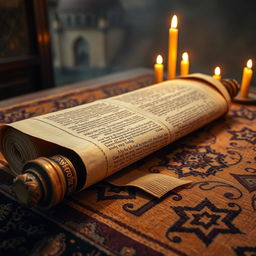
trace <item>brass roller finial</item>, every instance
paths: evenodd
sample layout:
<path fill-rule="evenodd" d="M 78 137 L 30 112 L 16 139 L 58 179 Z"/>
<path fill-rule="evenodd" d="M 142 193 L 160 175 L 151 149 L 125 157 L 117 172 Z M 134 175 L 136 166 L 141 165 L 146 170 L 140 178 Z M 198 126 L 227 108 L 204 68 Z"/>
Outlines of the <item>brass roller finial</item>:
<path fill-rule="evenodd" d="M 224 86 L 225 86 L 229 93 L 231 98 L 234 98 L 238 93 L 240 88 L 240 84 L 234 79 L 222 79 L 221 81 Z"/>
<path fill-rule="evenodd" d="M 28 172 L 17 176 L 14 180 L 13 185 L 13 189 L 16 195 L 18 200 L 23 204 L 28 205 L 26 206 L 32 207 L 38 204 L 42 197 L 42 190 L 41 185 L 37 178 L 31 173 Z"/>
<path fill-rule="evenodd" d="M 23 170 L 23 174 L 18 175 L 14 180 L 13 189 L 19 201 L 24 204 L 30 207 L 37 205 L 44 208 L 48 208 L 53 206 L 57 204 L 63 200 L 64 196 L 68 195 L 76 191 L 77 183 L 77 176 L 76 171 L 73 165 L 69 159 L 64 156 L 60 155 L 56 155 L 49 158 L 44 157 L 40 157 L 36 159 L 29 161 L 24 165 Z"/>

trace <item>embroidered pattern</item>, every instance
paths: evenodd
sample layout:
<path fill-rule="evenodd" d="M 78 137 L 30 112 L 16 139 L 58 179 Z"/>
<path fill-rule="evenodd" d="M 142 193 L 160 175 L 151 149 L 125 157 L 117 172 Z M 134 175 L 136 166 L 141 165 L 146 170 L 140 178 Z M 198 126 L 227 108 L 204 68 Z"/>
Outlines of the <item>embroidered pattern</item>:
<path fill-rule="evenodd" d="M 10 123 L 21 120 L 29 118 L 33 116 L 34 116 L 35 112 L 25 110 L 25 109 L 18 109 L 14 111 L 0 111 L 0 123 Z"/>
<path fill-rule="evenodd" d="M 158 198 L 154 197 L 154 198 L 148 201 L 144 204 L 136 208 L 134 203 L 127 203 L 123 205 L 123 209 L 128 212 L 137 216 L 141 216 L 159 204 L 164 200 L 169 197 L 173 199 L 171 200 L 178 201 L 182 199 L 182 196 L 175 192 L 171 191 L 160 198 Z"/>
<path fill-rule="evenodd" d="M 203 191 L 210 191 L 214 189 L 221 188 L 225 188 L 224 193 L 224 197 L 231 200 L 237 200 L 241 198 L 242 198 L 243 194 L 240 189 L 228 183 L 227 183 L 220 181 L 212 181 L 214 180 L 209 181 L 205 180 L 207 181 L 194 182 L 190 185 L 185 188 L 187 189 L 191 189 L 197 186 L 198 186 L 199 189 Z M 228 191 L 229 190 L 231 191 Z"/>
<path fill-rule="evenodd" d="M 231 209 L 219 208 L 216 206 L 206 198 L 204 200 L 194 207 L 183 206 L 173 207 L 173 209 L 179 217 L 179 220 L 174 223 L 167 231 L 166 235 L 169 240 L 173 242 L 181 242 L 181 238 L 177 236 L 172 237 L 172 232 L 178 232 L 193 233 L 207 246 L 212 242 L 217 235 L 222 234 L 237 234 L 242 233 L 232 222 L 238 215 L 241 211 L 241 207 L 236 204 L 230 203 L 229 206 L 232 207 L 236 206 L 239 208 L 235 210 Z"/>
<path fill-rule="evenodd" d="M 4 219 L 9 215 L 12 210 L 12 206 L 9 202 L 9 204 L 0 204 L 0 221 L 6 220 Z"/>
<path fill-rule="evenodd" d="M 253 130 L 246 127 L 245 126 L 242 130 L 238 131 L 229 131 L 229 133 L 231 133 L 233 135 L 230 140 L 239 140 L 246 141 L 251 144 L 255 145 L 256 143 L 256 131 Z"/>
<path fill-rule="evenodd" d="M 26 208 L 22 207 L 17 203 L 5 198 L 0 192 L 0 255 L 74 255 L 79 250 L 83 251 L 83 255 L 105 255 L 101 250 L 101 249 L 84 240 L 82 240 L 74 234 L 60 227 L 54 223 L 50 222 Z M 95 241 L 97 237 L 96 233 L 97 229 L 94 225 L 94 223 L 87 223 L 87 225 L 79 225 L 82 231 Z M 95 251 L 95 254 L 89 254 L 94 251 Z M 61 215 L 65 215 L 62 210 Z M 96 237 L 92 237 L 94 233 Z M 75 217 L 72 214 L 72 219 Z M 49 212 L 47 212 L 47 213 L 49 217 Z"/>
<path fill-rule="evenodd" d="M 256 119 L 256 111 L 251 110 L 248 108 L 241 106 L 243 107 L 241 107 L 237 110 L 232 110 L 231 112 L 233 117 L 243 118 L 244 119 L 252 121 L 252 120 Z"/>
<path fill-rule="evenodd" d="M 96 222 L 82 223 L 76 223 L 72 221 L 68 222 L 66 224 L 74 228 L 80 233 L 88 237 L 90 237 L 95 241 L 101 244 L 104 242 L 104 237 L 103 237 L 98 234 L 97 233 L 97 226 Z"/>
<path fill-rule="evenodd" d="M 97 201 L 109 200 L 118 199 L 135 199 L 136 197 L 136 189 L 132 187 L 120 187 L 109 184 L 104 184 L 102 183 L 93 187 L 92 188 L 92 189 L 97 191 Z"/>
<path fill-rule="evenodd" d="M 251 205 L 254 211 L 256 211 L 256 194 L 254 194 L 251 199 Z"/>
<path fill-rule="evenodd" d="M 62 255 L 66 249 L 66 235 L 63 233 L 59 233 L 58 235 L 48 238 L 46 238 L 39 242 L 36 249 L 33 253 L 34 253 L 34 255 L 38 254 L 43 255 Z"/>
<path fill-rule="evenodd" d="M 174 152 L 174 156 L 169 158 L 165 156 L 159 163 L 159 165 L 151 167 L 150 170 L 152 172 L 158 172 L 161 167 L 167 168 L 169 170 L 173 171 L 177 174 L 179 178 L 190 176 L 198 176 L 204 178 L 209 176 L 214 175 L 218 172 L 224 170 L 222 169 L 236 164 L 241 161 L 241 156 L 238 152 L 232 151 L 228 151 L 226 155 L 218 152 L 213 149 L 209 146 L 201 146 L 185 145 L 187 146 L 182 146 Z"/>
<path fill-rule="evenodd" d="M 131 247 L 126 247 L 126 246 L 122 248 L 120 252 L 120 255 L 123 256 L 133 256 L 137 255 L 136 252 L 136 250 L 135 249 Z"/>
<path fill-rule="evenodd" d="M 230 173 L 234 178 L 250 192 L 252 192 L 256 190 L 256 175 L 246 175 L 234 174 Z"/>
<path fill-rule="evenodd" d="M 253 247 L 246 246 L 242 247 L 238 247 L 234 248 L 234 252 L 235 251 L 237 256 L 255 256 L 256 254 L 256 247 Z"/>
<path fill-rule="evenodd" d="M 53 101 L 54 107 L 59 110 L 65 109 L 67 108 L 74 107 L 80 104 L 81 103 L 77 100 L 72 98 L 67 98 L 69 99 L 59 100 Z"/>

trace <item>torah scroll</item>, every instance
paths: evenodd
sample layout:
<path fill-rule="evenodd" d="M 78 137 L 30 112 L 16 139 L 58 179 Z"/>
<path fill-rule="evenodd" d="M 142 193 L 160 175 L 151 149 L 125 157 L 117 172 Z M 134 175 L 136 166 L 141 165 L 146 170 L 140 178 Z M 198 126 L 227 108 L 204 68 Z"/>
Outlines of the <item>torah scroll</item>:
<path fill-rule="evenodd" d="M 160 83 L 128 93 L 63 110 L 1 126 L 1 151 L 8 162 L 13 172 L 17 175 L 14 188 L 19 199 L 26 204 L 37 204 L 47 207 L 51 206 L 61 201 L 65 195 L 84 189 L 108 177 L 157 150 L 182 137 L 225 114 L 228 110 L 232 99 L 238 92 L 238 84 L 233 80 L 219 81 L 209 76 L 201 74 L 195 74 Z M 152 194 L 159 197 L 173 188 L 188 183 L 189 181 L 177 179 L 170 176 L 150 173 L 139 173 L 135 171 L 127 175 L 109 178 L 111 182 L 117 185 L 130 185 L 139 187 Z"/>

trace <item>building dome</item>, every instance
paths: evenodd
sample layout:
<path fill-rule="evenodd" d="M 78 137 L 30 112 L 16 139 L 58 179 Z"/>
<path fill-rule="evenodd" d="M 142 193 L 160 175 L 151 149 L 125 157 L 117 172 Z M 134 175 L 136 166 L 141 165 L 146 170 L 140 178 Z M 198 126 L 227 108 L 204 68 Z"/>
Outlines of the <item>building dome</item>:
<path fill-rule="evenodd" d="M 122 7 L 120 0 L 60 0 L 58 5 L 58 9 L 61 11 L 83 11 L 85 10 L 90 11 L 88 10 L 94 11 L 92 10 L 96 11 L 99 9 L 107 9 L 115 7 L 115 8 L 120 7 Z"/>
<path fill-rule="evenodd" d="M 102 28 L 102 23 L 107 24 L 107 26 L 122 26 L 123 23 L 124 11 L 122 4 L 120 0 L 60 0 L 57 11 L 57 15 L 56 17 L 59 21 L 62 28 L 66 28 L 71 27 L 69 28 L 88 27 L 97 27 Z"/>

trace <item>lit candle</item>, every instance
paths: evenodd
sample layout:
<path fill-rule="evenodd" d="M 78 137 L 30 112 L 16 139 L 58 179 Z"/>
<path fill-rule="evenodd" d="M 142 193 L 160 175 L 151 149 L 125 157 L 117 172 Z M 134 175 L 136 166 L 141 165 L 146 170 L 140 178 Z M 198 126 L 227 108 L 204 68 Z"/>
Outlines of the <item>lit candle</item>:
<path fill-rule="evenodd" d="M 217 66 L 214 71 L 213 79 L 214 78 L 218 80 L 221 80 L 221 71 L 220 67 Z"/>
<path fill-rule="evenodd" d="M 248 96 L 248 92 L 250 84 L 251 79 L 253 74 L 253 72 L 251 68 L 252 68 L 252 61 L 250 58 L 247 62 L 247 67 L 244 67 L 243 72 L 242 80 L 241 85 L 240 96 L 244 98 L 247 98 Z"/>
<path fill-rule="evenodd" d="M 178 35 L 177 23 L 178 23 L 177 17 L 175 14 L 172 18 L 170 30 L 169 28 L 169 40 L 168 59 L 168 79 L 174 79 L 176 75 L 176 71 L 177 53 Z"/>
<path fill-rule="evenodd" d="M 184 52 L 182 55 L 182 59 L 180 65 L 180 74 L 181 76 L 185 76 L 188 75 L 189 71 L 189 57 L 187 52 Z"/>
<path fill-rule="evenodd" d="M 155 79 L 156 83 L 162 82 L 163 80 L 163 72 L 164 68 L 163 63 L 163 59 L 161 55 L 158 55 L 156 59 L 156 64 L 154 65 L 155 75 Z"/>

